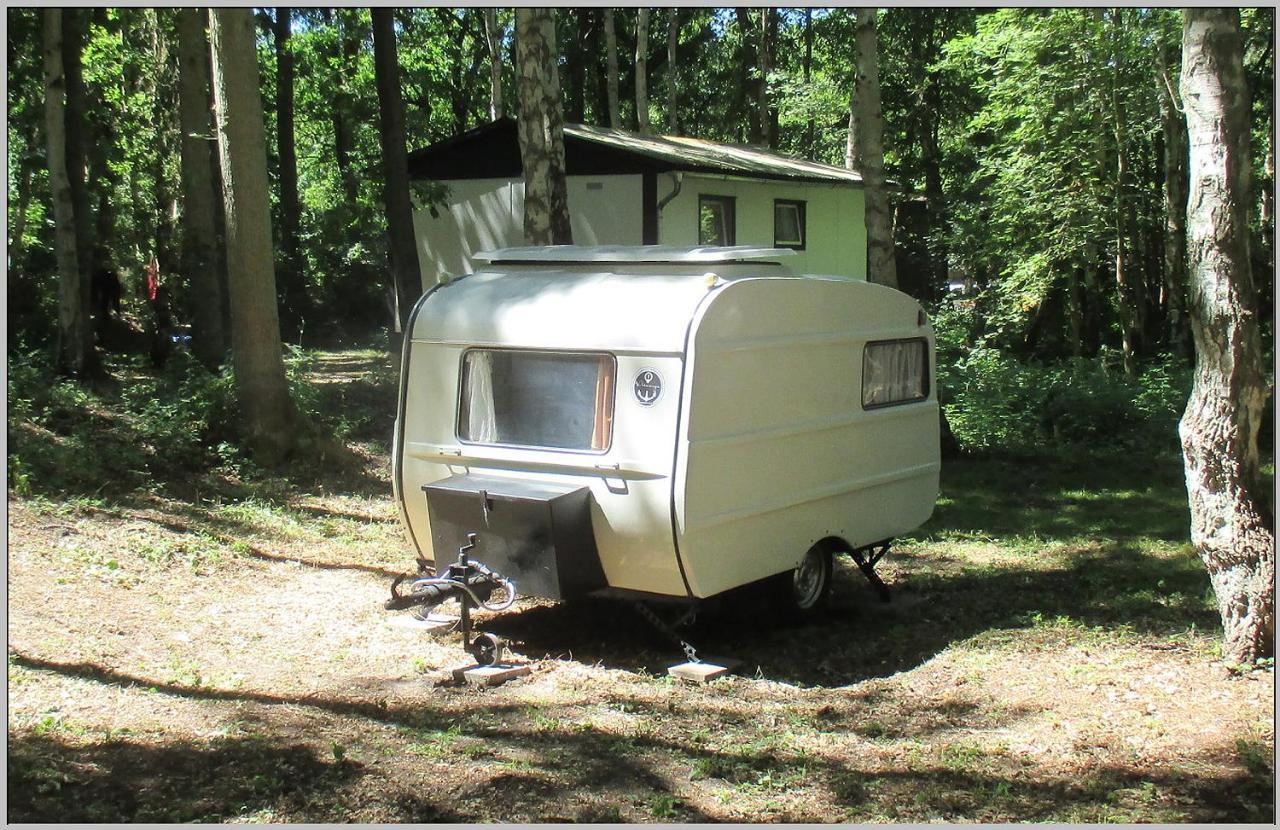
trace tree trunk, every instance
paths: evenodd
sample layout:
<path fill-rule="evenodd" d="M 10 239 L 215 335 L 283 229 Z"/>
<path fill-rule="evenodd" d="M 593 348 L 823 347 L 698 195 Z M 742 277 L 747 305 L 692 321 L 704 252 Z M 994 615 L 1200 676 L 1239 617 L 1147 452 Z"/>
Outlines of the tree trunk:
<path fill-rule="evenodd" d="M 804 38 L 805 49 L 802 68 L 805 85 L 807 89 L 811 82 L 811 75 L 813 44 L 812 8 L 805 7 Z M 807 120 L 805 133 L 806 159 L 814 160 L 815 152 L 816 120 L 811 117 Z"/>
<path fill-rule="evenodd" d="M 677 114 L 678 92 L 678 81 L 677 76 L 678 68 L 677 55 L 679 40 L 679 10 L 676 6 L 669 9 L 667 48 L 667 67 L 666 71 L 667 87 L 667 133 L 673 135 L 678 134 L 678 119 Z"/>
<path fill-rule="evenodd" d="M 1120 89 L 1124 58 L 1121 41 L 1123 22 L 1123 9 L 1115 8 L 1111 14 L 1112 52 L 1111 56 L 1113 136 L 1116 150 L 1116 171 L 1114 183 L 1113 218 L 1116 241 L 1114 271 L 1121 328 L 1124 373 L 1130 377 L 1136 376 L 1140 334 L 1143 327 L 1142 314 L 1144 303 L 1141 278 L 1134 271 L 1130 248 L 1132 242 L 1134 194 L 1130 188 L 1129 154 L 1125 107 L 1120 95 Z"/>
<path fill-rule="evenodd" d="M 232 358 L 238 402 L 249 447 L 263 464 L 276 465 L 301 444 L 300 419 L 289 393 L 281 351 L 272 250 L 265 135 L 252 12 L 246 8 L 219 8 L 209 11 L 213 60 L 212 73 L 226 222 L 226 246 L 230 293 Z"/>
<path fill-rule="evenodd" d="M 35 145 L 39 138 L 35 122 L 31 121 L 26 136 L 25 152 L 21 160 L 18 183 L 18 198 L 13 215 L 13 221 L 9 237 L 9 254 L 12 267 L 19 267 L 25 250 L 24 240 L 32 192 L 32 180 L 38 164 Z"/>
<path fill-rule="evenodd" d="M 855 161 L 855 167 L 863 176 L 865 200 L 865 222 L 869 259 L 867 280 L 896 288 L 898 283 L 894 255 L 893 231 L 883 164 L 882 121 L 874 8 L 858 8 L 856 15 L 857 78 L 855 97 L 856 125 L 856 146 L 859 156 Z"/>
<path fill-rule="evenodd" d="M 89 125 L 86 116 L 86 94 L 82 68 L 82 55 L 89 9 L 67 9 L 62 13 L 62 52 L 66 102 L 64 114 L 66 145 L 66 165 L 74 213 L 77 265 L 79 273 L 77 288 L 81 313 L 87 325 L 82 371 L 87 377 L 98 377 L 102 372 L 95 341 L 95 326 L 91 314 L 91 289 L 94 254 L 94 225 L 87 182 L 87 145 Z"/>
<path fill-rule="evenodd" d="M 81 301 L 81 273 L 78 259 L 75 212 L 68 172 L 65 103 L 66 80 L 63 68 L 63 9 L 46 8 L 43 13 L 44 78 L 45 86 L 45 131 L 54 221 L 54 244 L 59 276 L 58 340 L 56 366 L 59 373 L 78 378 L 84 378 L 90 339 L 88 315 Z"/>
<path fill-rule="evenodd" d="M 586 81 L 586 42 L 590 10 L 583 7 L 565 9 L 572 22 L 574 35 L 569 40 L 569 48 L 565 62 L 567 81 L 565 95 L 567 106 L 565 114 L 569 123 L 585 123 Z"/>
<path fill-rule="evenodd" d="M 358 182 L 351 158 L 354 148 L 354 138 L 350 115 L 353 78 L 360 41 L 353 16 L 358 13 L 359 9 L 340 9 L 336 11 L 339 30 L 340 52 L 338 56 L 334 95 L 332 106 L 332 121 L 334 130 L 335 156 L 344 193 L 350 205 L 354 206 L 358 197 Z"/>
<path fill-rule="evenodd" d="M 554 21 L 550 8 L 517 8 L 517 33 L 516 42 L 519 100 L 518 132 L 525 186 L 524 231 L 526 245 L 573 244 L 567 202 L 562 109 L 558 78 Z"/>
<path fill-rule="evenodd" d="M 489 7 L 484 10 L 484 19 L 486 42 L 489 54 L 490 82 L 490 101 L 489 114 L 492 121 L 503 117 L 502 83 L 501 32 L 498 26 L 496 8 Z"/>
<path fill-rule="evenodd" d="M 294 110 L 294 65 L 290 44 L 292 13 L 290 7 L 277 7 L 273 26 L 277 67 L 276 104 L 279 165 L 282 265 L 280 297 L 283 321 L 291 341 L 305 326 L 307 299 L 304 270 L 299 240 L 300 212 Z"/>
<path fill-rule="evenodd" d="M 758 51 L 755 45 L 756 41 L 752 34 L 753 26 L 749 9 L 744 7 L 735 7 L 735 15 L 742 38 L 742 53 L 741 76 L 743 80 L 741 92 L 745 99 L 741 99 L 745 105 L 747 116 L 748 144 L 763 144 L 763 130 L 759 107 L 751 102 L 758 102 L 761 94 L 761 80 L 756 72 L 759 60 Z"/>
<path fill-rule="evenodd" d="M 408 316 L 423 290 L 412 218 L 403 109 L 394 25 L 393 9 L 386 7 L 372 8 L 376 79 L 380 109 L 380 132 L 384 177 L 384 197 L 387 214 L 388 239 L 397 306 L 396 331 L 407 333 Z"/>
<path fill-rule="evenodd" d="M 1190 321 L 1197 353 L 1194 387 L 1180 425 L 1191 516 L 1191 537 L 1209 572 L 1224 626 L 1223 658 L 1238 664 L 1273 655 L 1275 570 L 1273 520 L 1263 496 L 1257 437 L 1268 392 L 1254 302 L 1247 224 L 1250 198 L 1249 109 L 1244 75 L 1238 9 L 1184 9 L 1181 88 L 1189 134 L 1190 189 L 1187 223 Z"/>
<path fill-rule="evenodd" d="M 634 67 L 635 65 L 635 85 L 637 129 L 642 134 L 648 134 L 650 129 L 647 88 L 647 62 L 649 9 L 641 7 L 637 12 L 636 45 Z"/>
<path fill-rule="evenodd" d="M 772 149 L 777 148 L 777 113 L 771 102 L 769 83 L 769 75 L 773 69 L 777 35 L 777 11 L 766 7 L 760 9 L 760 81 L 758 91 L 758 106 L 762 143 Z"/>
<path fill-rule="evenodd" d="M 604 13 L 604 28 L 606 43 L 606 64 L 609 119 L 609 126 L 614 129 L 621 129 L 621 122 L 619 105 L 617 44 L 613 8 L 605 8 Z"/>
<path fill-rule="evenodd" d="M 1187 175 L 1187 129 L 1180 102 L 1175 100 L 1173 82 L 1168 64 L 1167 47 L 1162 37 L 1156 50 L 1163 147 L 1164 195 L 1163 275 L 1171 345 L 1176 353 L 1185 355 L 1190 345 L 1190 336 L 1186 319 L 1186 214 L 1188 182 Z"/>
<path fill-rule="evenodd" d="M 226 353 L 226 339 L 222 321 L 223 296 L 218 282 L 215 254 L 216 241 L 212 160 L 210 153 L 211 128 L 209 107 L 208 45 L 205 34 L 205 18 L 195 7 L 177 9 L 178 45 L 180 63 L 179 92 L 181 134 L 180 152 L 183 201 L 182 223 L 183 231 L 182 267 L 191 290 L 192 324 L 192 346 L 195 356 L 211 371 L 217 371 Z"/>

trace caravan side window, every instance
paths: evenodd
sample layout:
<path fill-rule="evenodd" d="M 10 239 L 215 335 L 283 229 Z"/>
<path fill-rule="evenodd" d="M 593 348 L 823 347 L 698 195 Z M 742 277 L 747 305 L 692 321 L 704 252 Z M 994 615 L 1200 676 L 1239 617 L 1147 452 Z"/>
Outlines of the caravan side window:
<path fill-rule="evenodd" d="M 468 349 L 463 356 L 457 432 L 460 440 L 470 443 L 598 452 L 609 450 L 612 434 L 616 363 L 612 355 L 604 353 L 568 353 L 490 349 Z"/>
<path fill-rule="evenodd" d="M 869 409 L 924 400 L 929 393 L 928 361 L 927 344 L 924 338 L 868 342 L 864 348 L 862 399 L 864 409 Z"/>
<path fill-rule="evenodd" d="M 699 214 L 698 239 L 700 245 L 719 246 L 732 246 L 736 244 L 735 212 L 735 201 L 734 197 L 711 195 L 699 195 Z"/>

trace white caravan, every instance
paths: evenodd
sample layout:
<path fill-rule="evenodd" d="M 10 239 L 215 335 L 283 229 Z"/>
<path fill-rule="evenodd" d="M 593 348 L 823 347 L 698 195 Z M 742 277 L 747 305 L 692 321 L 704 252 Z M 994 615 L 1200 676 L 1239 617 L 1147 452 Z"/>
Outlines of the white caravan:
<path fill-rule="evenodd" d="M 415 306 L 406 337 L 394 448 L 393 487 L 410 540 L 420 556 L 444 568 L 475 533 L 474 559 L 513 580 L 519 593 L 555 598 L 614 591 L 637 597 L 706 598 L 775 575 L 784 600 L 803 613 L 819 606 L 829 593 L 832 554 L 850 552 L 867 573 L 893 537 L 912 531 L 930 517 L 937 494 L 940 463 L 933 332 L 918 302 L 895 289 L 845 278 L 794 275 L 780 262 L 792 252 L 781 249 L 553 246 L 489 251 L 478 272 L 434 286 Z"/>

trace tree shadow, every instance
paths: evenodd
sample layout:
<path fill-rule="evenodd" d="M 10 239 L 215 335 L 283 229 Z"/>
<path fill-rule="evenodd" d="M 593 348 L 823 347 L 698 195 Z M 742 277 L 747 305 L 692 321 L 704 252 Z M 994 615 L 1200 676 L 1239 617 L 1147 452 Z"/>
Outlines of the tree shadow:
<path fill-rule="evenodd" d="M 833 606 L 824 621 L 801 627 L 787 626 L 758 588 L 750 587 L 725 595 L 706 607 L 694 624 L 680 631 L 701 653 L 743 660 L 742 673 L 804 686 L 844 686 L 914 668 L 951 645 L 989 631 L 1045 627 L 1085 634 L 1135 633 L 1166 637 L 1194 628 L 1211 632 L 1220 623 L 1205 598 L 1210 582 L 1194 560 L 1174 561 L 1146 554 L 1139 546 L 1121 544 L 1078 558 L 1069 567 L 1047 570 L 1027 568 L 967 568 L 951 573 L 908 574 L 891 582 L 892 601 L 882 604 L 863 582 L 861 574 L 844 562 L 838 570 Z M 476 625 L 511 640 L 520 652 L 531 657 L 561 657 L 635 671 L 660 672 L 680 658 L 677 646 L 622 601 L 586 600 L 485 616 Z"/>

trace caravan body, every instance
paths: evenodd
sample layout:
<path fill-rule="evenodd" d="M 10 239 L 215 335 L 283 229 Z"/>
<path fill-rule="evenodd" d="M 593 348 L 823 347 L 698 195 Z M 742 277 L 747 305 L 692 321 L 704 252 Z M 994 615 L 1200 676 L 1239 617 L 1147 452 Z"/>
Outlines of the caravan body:
<path fill-rule="evenodd" d="M 447 565 L 470 532 L 478 534 L 476 557 L 515 579 L 522 593 L 561 598 L 605 590 L 691 598 L 705 597 L 796 568 L 812 546 L 825 540 L 851 550 L 909 532 L 930 517 L 936 497 L 939 471 L 939 412 L 933 382 L 935 338 L 916 301 L 888 287 L 843 278 L 794 275 L 781 263 L 789 251 L 770 249 L 564 246 L 493 251 L 478 272 L 434 287 L 415 307 L 405 344 L 393 471 L 396 495 L 411 542 L 422 556 Z"/>

